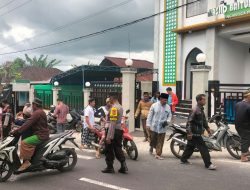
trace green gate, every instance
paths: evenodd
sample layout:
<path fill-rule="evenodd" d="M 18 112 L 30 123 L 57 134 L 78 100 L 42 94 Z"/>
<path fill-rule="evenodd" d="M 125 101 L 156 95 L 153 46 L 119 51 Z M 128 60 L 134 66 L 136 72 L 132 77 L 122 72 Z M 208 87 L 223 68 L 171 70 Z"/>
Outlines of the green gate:
<path fill-rule="evenodd" d="M 83 88 L 82 86 L 70 85 L 62 85 L 61 87 L 60 85 L 59 98 L 62 99 L 65 104 L 68 105 L 70 109 L 74 109 L 78 111 L 83 110 L 84 103 L 83 102 Z"/>
<path fill-rule="evenodd" d="M 41 99 L 43 102 L 43 108 L 46 109 L 50 109 L 50 107 L 53 103 L 53 96 L 52 85 L 34 85 L 35 95 L 35 97 Z"/>

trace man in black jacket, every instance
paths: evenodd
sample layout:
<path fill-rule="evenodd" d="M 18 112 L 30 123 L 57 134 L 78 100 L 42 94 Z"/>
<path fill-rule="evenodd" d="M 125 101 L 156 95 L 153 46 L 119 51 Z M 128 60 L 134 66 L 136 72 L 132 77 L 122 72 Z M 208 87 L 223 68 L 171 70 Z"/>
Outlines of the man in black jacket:
<path fill-rule="evenodd" d="M 246 91 L 243 95 L 244 96 L 244 100 L 236 104 L 236 112 L 235 123 L 236 129 L 241 138 L 241 152 L 242 150 L 241 160 L 242 162 L 246 162 L 249 161 L 248 156 L 250 156 L 249 145 L 250 147 L 250 90 Z"/>
<path fill-rule="evenodd" d="M 211 132 L 206 119 L 203 106 L 206 104 L 206 95 L 204 94 L 200 94 L 196 96 L 197 105 L 193 108 L 192 112 L 190 113 L 187 125 L 187 135 L 188 143 L 184 152 L 181 158 L 181 163 L 184 164 L 191 164 L 188 160 L 191 156 L 193 153 L 195 148 L 198 148 L 205 164 L 205 167 L 210 170 L 215 170 L 216 166 L 211 163 L 211 160 L 210 155 L 208 149 L 203 140 L 202 135 L 205 129 L 206 129 L 209 134 L 211 134 Z"/>

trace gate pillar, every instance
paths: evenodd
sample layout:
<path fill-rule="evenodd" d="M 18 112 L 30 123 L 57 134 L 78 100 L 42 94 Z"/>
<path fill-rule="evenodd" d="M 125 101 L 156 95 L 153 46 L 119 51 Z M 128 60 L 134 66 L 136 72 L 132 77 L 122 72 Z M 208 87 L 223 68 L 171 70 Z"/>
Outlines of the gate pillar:
<path fill-rule="evenodd" d="M 193 72 L 193 78 L 192 101 L 192 107 L 193 107 L 197 104 L 196 100 L 196 96 L 199 94 L 205 94 L 208 90 L 208 76 L 210 69 L 211 71 L 211 66 L 203 65 L 197 65 L 192 67 L 191 72 Z M 208 107 L 207 109 L 208 102 L 207 100 L 207 103 L 205 107 L 204 106 L 205 110 L 204 111 L 207 117 L 208 111 Z"/>
<path fill-rule="evenodd" d="M 86 108 L 88 106 L 88 102 L 90 98 L 92 90 L 91 88 L 84 88 L 83 92 L 84 96 L 84 108 Z"/>
<path fill-rule="evenodd" d="M 135 121 L 134 117 L 135 111 L 135 75 L 137 72 L 138 71 L 134 68 L 133 68 L 127 67 L 129 68 L 123 68 L 121 69 L 122 77 L 122 105 L 125 113 L 126 110 L 130 109 L 129 118 L 129 131 L 131 132 L 135 130 Z"/>
<path fill-rule="evenodd" d="M 60 88 L 56 87 L 55 87 L 52 89 L 53 93 L 53 105 L 56 106 L 57 105 L 57 101 L 59 97 L 59 92 Z"/>

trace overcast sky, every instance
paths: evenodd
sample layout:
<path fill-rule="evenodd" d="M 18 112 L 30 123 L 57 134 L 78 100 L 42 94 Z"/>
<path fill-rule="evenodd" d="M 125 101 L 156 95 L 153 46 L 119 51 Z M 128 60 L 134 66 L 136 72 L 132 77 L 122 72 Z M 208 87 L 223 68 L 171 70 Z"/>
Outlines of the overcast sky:
<path fill-rule="evenodd" d="M 154 13 L 154 0 L 13 0 L 0 0 L 0 53 L 4 53 L 26 49 L 61 41 L 99 31 L 111 27 L 135 20 L 142 17 L 150 15 Z M 124 28 L 90 38 L 62 45 L 55 46 L 47 48 L 15 54 L 0 56 L 1 64 L 8 60 L 10 61 L 17 57 L 24 58 L 24 54 L 26 53 L 32 57 L 36 55 L 47 54 L 51 59 L 55 58 L 62 61 L 58 68 L 64 70 L 69 69 L 71 64 L 76 65 L 87 64 L 89 60 L 92 63 L 100 63 L 104 56 L 128 57 L 128 35 L 130 38 L 131 54 L 131 58 L 145 59 L 153 62 L 153 18 L 146 21 Z M 56 28 L 67 25 L 68 26 L 56 31 Z"/>

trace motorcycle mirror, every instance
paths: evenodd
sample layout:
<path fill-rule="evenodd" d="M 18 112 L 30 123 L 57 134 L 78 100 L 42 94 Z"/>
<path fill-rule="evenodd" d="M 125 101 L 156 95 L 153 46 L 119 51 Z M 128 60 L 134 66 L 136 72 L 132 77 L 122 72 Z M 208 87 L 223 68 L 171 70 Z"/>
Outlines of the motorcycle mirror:
<path fill-rule="evenodd" d="M 126 109 L 126 114 L 130 113 L 130 109 L 128 109 L 127 111 Z"/>

